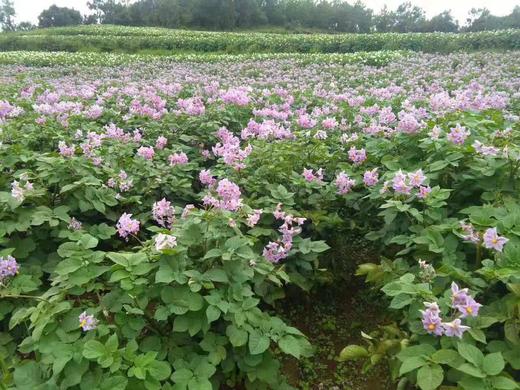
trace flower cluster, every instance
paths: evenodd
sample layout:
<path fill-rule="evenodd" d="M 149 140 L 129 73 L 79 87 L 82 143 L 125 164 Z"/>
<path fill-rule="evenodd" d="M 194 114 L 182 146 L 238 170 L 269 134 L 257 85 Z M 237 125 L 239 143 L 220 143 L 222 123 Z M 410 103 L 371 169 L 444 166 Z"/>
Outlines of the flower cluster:
<path fill-rule="evenodd" d="M 124 213 L 119 219 L 116 225 L 120 237 L 124 238 L 128 240 L 128 235 L 133 235 L 138 233 L 140 228 L 140 223 L 137 219 L 132 219 L 132 214 Z"/>
<path fill-rule="evenodd" d="M 154 241 L 155 243 L 155 249 L 160 252 L 167 249 L 171 249 L 177 246 L 177 238 L 174 236 L 166 234 L 160 233 L 155 237 Z"/>
<path fill-rule="evenodd" d="M 478 245 L 483 244 L 484 247 L 488 249 L 492 249 L 498 252 L 502 252 L 505 245 L 509 240 L 508 238 L 499 235 L 496 227 L 492 228 L 488 228 L 483 234 L 476 231 L 472 224 L 461 221 L 460 225 L 463 232 L 462 237 L 464 241 L 470 242 Z"/>
<path fill-rule="evenodd" d="M 240 146 L 240 139 L 232 134 L 229 130 L 223 127 L 217 131 L 216 136 L 222 141 L 218 143 L 212 148 L 212 151 L 215 156 L 222 157 L 225 164 L 229 165 L 238 170 L 245 168 L 244 160 L 249 156 L 252 151 L 252 145 L 247 145 L 243 150 Z"/>
<path fill-rule="evenodd" d="M 410 173 L 406 173 L 401 170 L 396 172 L 391 182 L 392 188 L 396 194 L 404 194 L 406 195 L 411 194 L 412 189 L 417 188 L 417 197 L 422 198 L 426 198 L 431 191 L 431 188 L 428 186 L 423 186 L 423 184 L 427 179 L 420 168 L 419 170 Z M 389 182 L 385 182 L 383 188 L 380 192 L 385 192 L 390 184 Z"/>
<path fill-rule="evenodd" d="M 218 198 L 211 195 L 206 195 L 203 199 L 203 203 L 207 205 L 225 210 L 232 211 L 237 211 L 242 205 L 241 193 L 240 188 L 236 184 L 225 178 L 219 181 L 216 188 L 216 193 L 218 196 Z"/>
<path fill-rule="evenodd" d="M 283 223 L 278 230 L 282 235 L 281 239 L 274 242 L 270 242 L 264 247 L 263 254 L 265 259 L 273 263 L 277 263 L 288 256 L 293 244 L 293 237 L 297 235 L 301 232 L 301 226 L 305 222 L 306 218 L 297 218 L 282 211 L 281 204 L 278 204 L 273 213 L 276 220 L 283 220 Z"/>
<path fill-rule="evenodd" d="M 171 166 L 182 165 L 187 164 L 189 160 L 187 156 L 184 152 L 179 152 L 181 153 L 175 153 L 169 156 L 168 159 L 169 163 Z"/>
<path fill-rule="evenodd" d="M 307 182 L 313 182 L 322 183 L 323 181 L 323 169 L 321 168 L 316 171 L 316 173 L 314 173 L 313 169 L 310 169 L 304 168 L 302 175 Z"/>
<path fill-rule="evenodd" d="M 15 180 L 11 184 L 11 196 L 19 202 L 23 202 L 25 199 L 27 191 L 29 191 L 33 189 L 33 185 L 31 182 L 27 181 L 25 183 L 22 187 L 19 182 Z"/>
<path fill-rule="evenodd" d="M 99 320 L 95 319 L 94 315 L 88 315 L 84 310 L 79 316 L 79 327 L 81 327 L 83 331 L 88 331 L 93 330 L 97 327 L 98 321 Z"/>
<path fill-rule="evenodd" d="M 129 190 L 133 187 L 133 181 L 124 170 L 121 170 L 118 175 L 114 178 L 110 178 L 107 182 L 107 186 L 111 188 L 117 189 L 121 192 L 125 192 Z"/>
<path fill-rule="evenodd" d="M 461 319 L 465 318 L 469 316 L 474 317 L 478 316 L 479 309 L 482 305 L 476 302 L 468 293 L 468 288 L 461 289 L 454 281 L 451 286 L 451 308 L 458 310 L 458 315 L 449 322 L 443 322 L 440 313 L 439 305 L 435 302 L 424 302 L 426 309 L 421 311 L 423 328 L 430 334 L 438 336 L 445 335 L 449 337 L 457 337 L 461 338 L 464 332 L 470 329 L 470 327 L 463 325 Z"/>
<path fill-rule="evenodd" d="M 171 228 L 174 220 L 174 209 L 170 202 L 164 198 L 159 201 L 154 203 L 152 209 L 152 214 L 155 221 L 161 226 L 167 228 Z"/>
<path fill-rule="evenodd" d="M 14 257 L 10 256 L 6 256 L 8 257 L 0 257 L 0 284 L 3 284 L 6 279 L 10 277 L 15 276 L 19 271 L 19 265 Z"/>
<path fill-rule="evenodd" d="M 340 172 L 337 176 L 335 182 L 335 184 L 337 188 L 337 193 L 341 195 L 343 195 L 349 193 L 354 185 L 357 184 L 355 180 L 350 178 L 345 172 Z"/>

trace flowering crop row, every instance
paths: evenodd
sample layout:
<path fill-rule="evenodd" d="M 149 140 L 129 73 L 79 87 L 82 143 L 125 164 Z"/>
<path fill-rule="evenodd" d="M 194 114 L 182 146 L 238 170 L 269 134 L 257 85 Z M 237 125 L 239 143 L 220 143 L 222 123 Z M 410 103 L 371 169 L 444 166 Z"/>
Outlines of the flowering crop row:
<path fill-rule="evenodd" d="M 362 51 L 401 50 L 409 50 L 425 52 L 450 52 L 462 50 L 470 51 L 488 49 L 493 50 L 500 49 L 505 50 L 520 49 L 520 30 L 505 30 L 470 33 L 410 33 L 350 34 L 292 34 L 209 32 L 127 27 L 103 26 L 85 26 L 32 31 L 28 32 L 5 34 L 0 35 L 0 51 L 25 50 L 48 51 L 113 51 L 134 53 L 141 50 L 191 51 L 240 53 L 276 52 L 325 53 L 344 53 Z"/>
<path fill-rule="evenodd" d="M 223 58 L 208 62 L 184 59 L 99 67 L 3 65 L 0 92 L 0 299 L 0 367 L 4 384 L 15 389 L 218 389 L 224 387 L 290 389 L 280 371 L 280 355 L 309 356 L 314 351 L 303 333 L 266 309 L 284 296 L 284 287 L 290 283 L 304 290 L 320 287 L 322 267 L 332 266 L 327 257 L 328 246 L 351 229 L 367 237 L 381 253 L 381 262 L 360 264 L 357 273 L 382 292 L 395 321 L 363 333 L 367 345 L 348 345 L 339 359 L 366 358 L 365 368 L 387 360 L 395 380 L 429 390 L 445 385 L 466 389 L 518 389 L 520 362 L 520 198 L 518 194 L 520 159 L 520 76 L 517 52 L 437 55 L 415 54 L 397 57 L 384 66 L 328 61 L 310 61 L 284 56 Z"/>

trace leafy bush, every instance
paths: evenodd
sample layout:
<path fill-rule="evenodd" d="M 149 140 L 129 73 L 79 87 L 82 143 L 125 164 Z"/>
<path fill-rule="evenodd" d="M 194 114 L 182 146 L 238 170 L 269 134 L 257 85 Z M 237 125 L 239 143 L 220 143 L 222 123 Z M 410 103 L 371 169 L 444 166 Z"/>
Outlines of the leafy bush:
<path fill-rule="evenodd" d="M 0 219 L 0 342 L 1 370 L 6 387 L 20 389 L 67 388 L 135 389 L 290 388 L 281 374 L 281 355 L 310 356 L 313 349 L 303 334 L 272 311 L 289 283 L 304 290 L 319 288 L 324 265 L 332 264 L 327 254 L 329 244 L 349 230 L 367 236 L 382 253 L 381 263 L 362 264 L 357 271 L 386 296 L 395 322 L 363 333 L 368 345 L 347 346 L 340 359 L 367 358 L 366 368 L 387 359 L 395 379 L 430 390 L 442 385 L 470 388 L 518 389 L 520 298 L 518 164 L 518 66 L 516 53 L 470 54 L 399 56 L 381 68 L 349 61 L 311 61 L 337 56 L 224 58 L 208 62 L 191 60 L 138 62 L 117 68 L 65 66 L 30 68 L 16 65 L 2 66 L 5 82 L 0 90 L 1 146 Z"/>

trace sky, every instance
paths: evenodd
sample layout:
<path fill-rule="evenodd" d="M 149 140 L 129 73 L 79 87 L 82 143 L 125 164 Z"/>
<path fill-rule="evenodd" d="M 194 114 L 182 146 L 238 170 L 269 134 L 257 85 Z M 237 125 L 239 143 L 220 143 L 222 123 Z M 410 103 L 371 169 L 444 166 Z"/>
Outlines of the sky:
<path fill-rule="evenodd" d="M 445 10 L 451 10 L 454 17 L 462 24 L 465 22 L 468 12 L 472 8 L 480 8 L 487 7 L 494 15 L 501 16 L 510 14 L 515 5 L 520 5 L 520 0 L 411 0 L 412 3 L 419 6 L 425 10 L 427 17 L 433 16 Z M 58 6 L 64 6 L 77 9 L 83 14 L 88 13 L 87 0 L 14 0 L 14 4 L 17 14 L 16 19 L 18 22 L 23 21 L 29 21 L 36 24 L 38 15 L 45 9 L 54 4 Z M 378 11 L 386 4 L 389 9 L 394 9 L 405 0 L 362 0 L 368 7 Z"/>

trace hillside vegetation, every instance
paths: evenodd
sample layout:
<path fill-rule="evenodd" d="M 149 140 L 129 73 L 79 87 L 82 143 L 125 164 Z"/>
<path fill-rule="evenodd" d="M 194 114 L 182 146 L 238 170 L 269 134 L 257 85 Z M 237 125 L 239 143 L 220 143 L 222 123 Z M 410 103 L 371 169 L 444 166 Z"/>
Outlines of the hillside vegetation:
<path fill-rule="evenodd" d="M 138 53 L 145 51 L 172 52 L 210 52 L 243 53 L 347 53 L 362 51 L 399 50 L 408 50 L 424 52 L 445 52 L 487 50 L 509 50 L 520 49 L 520 30 L 515 29 L 472 33 L 408 33 L 348 34 L 286 34 L 243 32 L 211 32 L 176 30 L 155 28 L 108 26 L 82 26 L 76 27 L 41 29 L 29 32 L 9 33 L 0 35 L 0 51 L 24 50 L 29 51 L 62 51 L 71 52 L 88 51 Z"/>

